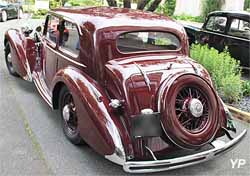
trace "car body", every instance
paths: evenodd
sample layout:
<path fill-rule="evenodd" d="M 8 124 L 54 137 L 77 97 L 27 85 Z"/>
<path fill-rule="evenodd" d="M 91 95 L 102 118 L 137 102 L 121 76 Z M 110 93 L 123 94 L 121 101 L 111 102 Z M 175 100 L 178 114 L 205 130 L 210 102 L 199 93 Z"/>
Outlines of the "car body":
<path fill-rule="evenodd" d="M 21 18 L 23 14 L 23 9 L 21 4 L 19 3 L 8 3 L 5 1 L 0 1 L 0 21 L 4 21 L 3 22 L 8 20 L 9 19 L 18 18 L 18 16 Z"/>
<path fill-rule="evenodd" d="M 250 45 L 250 13 L 242 11 L 216 11 L 209 14 L 206 20 L 201 29 L 189 25 L 185 25 L 185 28 L 189 37 L 190 45 L 196 41 L 202 44 L 207 44 L 211 47 L 213 47 L 221 52 L 227 47 L 232 57 L 240 61 L 241 66 L 246 69 L 250 70 L 250 49 L 249 51 Z"/>
<path fill-rule="evenodd" d="M 233 139 L 230 135 L 230 131 L 235 131 L 230 113 L 214 90 L 209 74 L 202 66 L 188 57 L 189 50 L 188 41 L 184 28 L 170 18 L 152 13 L 128 9 L 104 7 L 94 7 L 92 8 L 60 8 L 49 12 L 46 19 L 43 32 L 38 28 L 34 38 L 29 36 L 30 30 L 11 29 L 6 32 L 4 41 L 6 62 L 9 71 L 12 75 L 19 76 L 26 80 L 34 82 L 39 92 L 46 102 L 54 109 L 60 109 L 63 121 L 63 129 L 67 138 L 74 144 L 80 144 L 82 139 L 98 153 L 113 162 L 123 166 L 125 171 L 134 173 L 153 172 L 167 170 L 186 166 L 205 161 L 223 153 L 235 146 L 246 135 L 246 129 Z M 225 143 L 218 138 L 225 135 L 230 138 L 230 142 Z M 214 147 L 203 149 L 210 144 Z M 171 156 L 174 154 L 182 154 L 178 156 Z"/>

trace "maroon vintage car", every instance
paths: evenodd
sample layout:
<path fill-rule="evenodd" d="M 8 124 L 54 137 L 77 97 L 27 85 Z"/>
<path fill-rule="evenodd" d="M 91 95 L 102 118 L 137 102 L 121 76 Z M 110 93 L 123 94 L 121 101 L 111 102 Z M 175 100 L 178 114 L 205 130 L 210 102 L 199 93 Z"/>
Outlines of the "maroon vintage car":
<path fill-rule="evenodd" d="M 163 171 L 190 165 L 209 160 L 224 153 L 236 145 L 246 135 L 246 129 L 237 135 L 230 134 L 236 131 L 230 113 L 215 91 L 208 73 L 202 66 L 188 57 L 189 52 L 187 36 L 183 27 L 167 17 L 151 13 L 126 9 L 99 7 L 97 8 L 62 8 L 49 12 L 46 18 L 43 32 L 39 26 L 33 37 L 28 36 L 33 30 L 21 29 L 11 29 L 6 32 L 4 41 L 6 62 L 10 74 L 21 77 L 26 80 L 34 82 L 37 89 L 46 102 L 54 109 L 59 109 L 62 116 L 63 130 L 67 138 L 74 144 L 86 143 L 99 153 L 109 160 L 123 166 L 124 171 L 137 173 Z M 228 140 L 223 141 L 225 135 Z"/>

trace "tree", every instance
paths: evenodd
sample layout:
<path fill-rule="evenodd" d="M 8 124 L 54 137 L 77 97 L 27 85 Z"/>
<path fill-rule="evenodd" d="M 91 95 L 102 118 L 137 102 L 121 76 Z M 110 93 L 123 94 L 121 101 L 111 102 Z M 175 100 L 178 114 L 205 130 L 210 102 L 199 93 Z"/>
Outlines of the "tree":
<path fill-rule="evenodd" d="M 139 0 L 137 4 L 137 9 L 139 10 L 143 10 L 150 1 L 151 0 Z"/>
<path fill-rule="evenodd" d="M 117 7 L 117 3 L 116 0 L 107 0 L 108 5 L 113 7 Z"/>
<path fill-rule="evenodd" d="M 137 5 L 137 9 L 142 10 L 144 10 L 150 2 L 150 5 L 148 9 L 146 10 L 148 11 L 152 11 L 152 12 L 156 10 L 159 5 L 162 1 L 163 0 L 138 0 Z M 131 8 L 131 0 L 123 0 L 123 7 L 126 8 Z M 109 6 L 117 7 L 115 6 L 117 6 L 117 1 L 115 0 L 107 0 Z"/>
<path fill-rule="evenodd" d="M 151 12 L 155 11 L 161 2 L 163 0 L 154 0 L 150 6 L 147 10 L 147 11 L 151 11 Z"/>
<path fill-rule="evenodd" d="M 131 0 L 123 0 L 124 9 L 125 8 L 131 8 Z"/>

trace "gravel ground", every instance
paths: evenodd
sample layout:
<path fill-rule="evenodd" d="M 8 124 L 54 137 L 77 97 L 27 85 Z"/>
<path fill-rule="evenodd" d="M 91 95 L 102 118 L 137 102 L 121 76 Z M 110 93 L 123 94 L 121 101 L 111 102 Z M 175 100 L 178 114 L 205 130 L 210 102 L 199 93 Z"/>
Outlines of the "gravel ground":
<path fill-rule="evenodd" d="M 249 97 L 245 97 L 237 104 L 233 104 L 231 105 L 243 111 L 250 112 L 250 97 L 248 96 Z"/>

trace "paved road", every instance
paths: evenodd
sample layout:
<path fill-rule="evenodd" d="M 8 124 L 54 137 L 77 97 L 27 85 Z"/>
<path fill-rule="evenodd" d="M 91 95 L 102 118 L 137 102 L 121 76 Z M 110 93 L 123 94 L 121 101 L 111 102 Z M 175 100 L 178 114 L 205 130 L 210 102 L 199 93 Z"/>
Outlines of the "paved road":
<path fill-rule="evenodd" d="M 60 116 L 57 111 L 52 111 L 40 96 L 32 83 L 26 82 L 20 79 L 9 76 L 5 66 L 3 54 L 3 37 L 4 32 L 7 28 L 21 26 L 28 22 L 30 26 L 40 23 L 40 21 L 30 20 L 31 21 L 21 20 L 22 21 L 12 20 L 5 23 L 0 23 L 0 100 L 0 121 L 1 125 L 0 130 L 1 137 L 0 142 L 0 171 L 1 175 L 47 175 L 45 174 L 57 175 L 129 175 L 124 173 L 121 167 L 113 164 L 97 154 L 93 150 L 87 146 L 77 147 L 68 142 L 62 133 Z M 249 175 L 250 169 L 250 132 L 243 142 L 237 148 L 221 157 L 208 162 L 182 169 L 154 174 L 155 175 L 190 175 L 194 176 L 207 175 Z M 245 159 L 247 164 L 238 169 L 232 169 L 230 159 Z M 239 130 L 246 128 L 250 129 L 249 125 L 244 123 L 238 123 Z"/>

